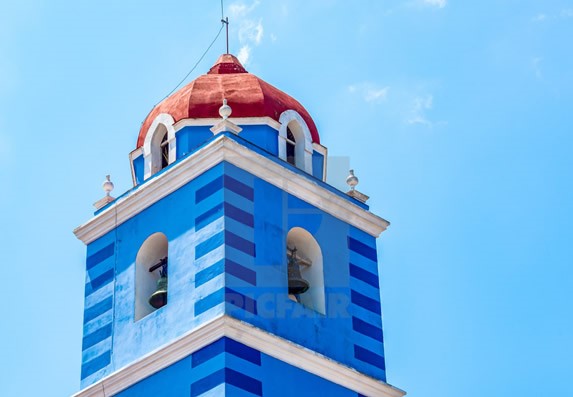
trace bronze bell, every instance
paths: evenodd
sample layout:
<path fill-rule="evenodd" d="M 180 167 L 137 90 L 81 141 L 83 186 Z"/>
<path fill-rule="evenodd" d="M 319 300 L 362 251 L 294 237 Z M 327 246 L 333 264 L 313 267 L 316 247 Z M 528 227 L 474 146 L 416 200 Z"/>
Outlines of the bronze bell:
<path fill-rule="evenodd" d="M 155 292 L 150 296 L 148 301 L 150 305 L 156 309 L 159 309 L 167 304 L 167 289 L 168 285 L 167 270 L 167 257 L 164 257 L 155 265 L 150 268 L 148 272 L 152 272 L 160 268 L 160 277 L 157 281 L 157 287 Z"/>
<path fill-rule="evenodd" d="M 167 276 L 161 276 L 157 282 L 157 288 L 155 292 L 151 295 L 148 301 L 150 305 L 156 309 L 160 308 L 167 304 Z"/>
<path fill-rule="evenodd" d="M 308 281 L 302 278 L 300 269 L 300 265 L 296 255 L 297 248 L 292 248 L 290 255 L 288 259 L 288 284 L 289 294 L 296 295 L 304 293 L 309 289 L 309 285 Z"/>

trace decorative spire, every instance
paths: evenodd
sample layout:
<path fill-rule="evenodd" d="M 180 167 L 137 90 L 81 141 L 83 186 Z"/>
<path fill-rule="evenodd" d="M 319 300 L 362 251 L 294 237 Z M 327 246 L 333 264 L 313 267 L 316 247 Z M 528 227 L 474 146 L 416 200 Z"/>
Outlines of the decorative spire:
<path fill-rule="evenodd" d="M 111 192 L 114 188 L 114 185 L 112 181 L 111 183 L 110 175 L 106 175 L 106 179 L 102 185 L 102 187 L 107 196 L 109 197 Z"/>
<path fill-rule="evenodd" d="M 237 135 L 242 131 L 242 128 L 230 121 L 228 118 L 231 115 L 232 111 L 231 107 L 227 104 L 227 99 L 223 99 L 223 105 L 219 109 L 219 114 L 222 118 L 222 120 L 216 124 L 210 129 L 214 135 L 224 132 L 231 132 Z"/>
<path fill-rule="evenodd" d="M 231 115 L 232 111 L 231 107 L 227 104 L 227 99 L 223 99 L 223 104 L 219 109 L 219 113 L 221 117 L 225 120 Z"/>
<path fill-rule="evenodd" d="M 115 200 L 116 199 L 109 194 L 114 190 L 114 185 L 110 178 L 110 175 L 106 175 L 106 180 L 102 183 L 102 188 L 106 194 L 103 198 L 94 203 L 94 207 L 98 210 L 104 207 L 109 203 Z"/>
<path fill-rule="evenodd" d="M 354 170 L 352 169 L 349 170 L 349 175 L 346 179 L 346 183 L 350 186 L 351 190 L 355 190 L 356 185 L 359 183 L 359 179 L 354 175 Z"/>
<path fill-rule="evenodd" d="M 369 199 L 369 196 L 365 195 L 354 188 L 359 184 L 359 179 L 354 175 L 354 171 L 355 170 L 351 169 L 347 178 L 346 179 L 346 183 L 350 186 L 350 190 L 346 194 L 364 203 Z"/>

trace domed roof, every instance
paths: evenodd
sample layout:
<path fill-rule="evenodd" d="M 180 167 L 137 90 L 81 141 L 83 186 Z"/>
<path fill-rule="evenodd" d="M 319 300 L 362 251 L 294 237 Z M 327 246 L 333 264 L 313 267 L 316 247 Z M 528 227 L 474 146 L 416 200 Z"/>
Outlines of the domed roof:
<path fill-rule="evenodd" d="M 315 124 L 306 109 L 295 99 L 252 74 L 247 72 L 235 56 L 228 54 L 222 54 L 208 73 L 199 77 L 160 103 L 152 110 L 143 123 L 138 136 L 137 147 L 143 146 L 146 134 L 153 121 L 159 114 L 166 113 L 172 116 L 175 122 L 189 118 L 220 118 L 218 111 L 225 97 L 232 109 L 232 117 L 262 117 L 267 116 L 277 121 L 283 112 L 290 109 L 298 112 L 305 121 L 310 131 L 313 142 L 320 143 L 318 132 Z"/>

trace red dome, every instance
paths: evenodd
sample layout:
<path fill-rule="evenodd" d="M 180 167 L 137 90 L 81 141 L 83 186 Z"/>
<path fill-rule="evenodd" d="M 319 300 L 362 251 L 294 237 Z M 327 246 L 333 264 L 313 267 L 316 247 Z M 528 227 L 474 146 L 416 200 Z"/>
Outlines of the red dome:
<path fill-rule="evenodd" d="M 310 131 L 313 142 L 320 143 L 318 132 L 315 124 L 306 109 L 295 99 L 253 75 L 247 72 L 235 56 L 228 54 L 223 54 L 208 73 L 199 77 L 157 105 L 147 117 L 143 123 L 138 136 L 137 147 L 143 146 L 146 134 L 154 119 L 161 113 L 166 113 L 172 116 L 175 122 L 189 118 L 220 118 L 218 111 L 225 97 L 232 109 L 232 117 L 260 117 L 267 116 L 279 122 L 280 113 L 290 109 L 297 111 L 305 121 Z"/>

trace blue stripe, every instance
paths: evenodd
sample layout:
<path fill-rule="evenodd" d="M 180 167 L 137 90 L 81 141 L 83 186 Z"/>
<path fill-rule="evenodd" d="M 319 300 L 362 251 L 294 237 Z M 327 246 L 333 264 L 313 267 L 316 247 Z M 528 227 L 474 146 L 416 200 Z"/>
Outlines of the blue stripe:
<path fill-rule="evenodd" d="M 196 397 L 212 389 L 225 382 L 225 369 L 221 369 L 191 384 L 190 397 Z"/>
<path fill-rule="evenodd" d="M 88 280 L 87 273 L 86 275 L 85 293 L 85 297 L 89 296 L 92 292 L 93 294 L 93 289 L 90 282 Z"/>
<path fill-rule="evenodd" d="M 364 335 L 371 337 L 377 341 L 382 342 L 383 340 L 383 333 L 381 329 L 358 318 L 354 317 L 352 319 L 352 326 L 354 330 Z"/>
<path fill-rule="evenodd" d="M 225 261 L 225 271 L 230 274 L 256 287 L 256 272 L 241 265 L 231 260 L 227 259 Z"/>
<path fill-rule="evenodd" d="M 200 300 L 195 303 L 195 315 L 198 315 L 208 310 L 221 303 L 223 303 L 225 294 L 224 287 L 218 290 Z"/>
<path fill-rule="evenodd" d="M 110 362 L 111 358 L 111 351 L 106 351 L 101 355 L 83 364 L 81 370 L 81 378 L 84 379 L 88 376 L 107 366 Z"/>
<path fill-rule="evenodd" d="M 210 238 L 196 246 L 195 255 L 195 260 L 207 254 L 220 246 L 224 243 L 224 239 L 225 233 L 222 231 L 210 237 Z"/>
<path fill-rule="evenodd" d="M 250 362 L 259 366 L 261 365 L 261 353 L 257 350 L 242 344 L 232 339 L 225 338 L 225 350 L 229 353 L 235 356 Z"/>
<path fill-rule="evenodd" d="M 365 257 L 372 260 L 372 261 L 377 262 L 377 258 L 376 249 L 369 246 L 351 237 L 348 237 L 348 245 L 349 249 L 360 254 Z"/>
<path fill-rule="evenodd" d="M 223 188 L 223 179 L 221 175 L 219 177 L 212 181 L 196 191 L 195 198 L 195 202 L 198 203 Z"/>
<path fill-rule="evenodd" d="M 262 382 L 251 377 L 229 368 L 225 368 L 225 379 L 228 384 L 235 386 L 253 394 L 260 396 L 262 396 Z"/>
<path fill-rule="evenodd" d="M 112 308 L 112 298 L 111 296 L 89 308 L 84 311 L 84 324 L 104 313 Z"/>
<path fill-rule="evenodd" d="M 223 368 L 195 382 L 191 386 L 190 397 L 196 397 L 216 387 L 225 382 L 255 395 L 262 396 L 262 384 L 260 381 L 229 368 Z"/>
<path fill-rule="evenodd" d="M 364 308 L 374 313 L 379 314 L 381 313 L 381 307 L 379 302 L 366 296 L 359 293 L 351 289 L 351 301 L 355 304 Z"/>
<path fill-rule="evenodd" d="M 114 269 L 109 269 L 109 270 L 103 273 L 103 274 L 96 278 L 90 281 L 92 292 L 94 292 L 100 288 L 102 286 L 107 284 L 112 281 L 114 274 Z"/>
<path fill-rule="evenodd" d="M 223 204 L 221 203 L 200 215 L 195 219 L 195 230 L 197 231 L 209 224 L 223 215 Z"/>
<path fill-rule="evenodd" d="M 227 352 L 239 358 L 250 362 L 259 366 L 261 365 L 261 354 L 259 351 L 244 345 L 232 339 L 225 337 L 223 337 L 193 353 L 192 356 L 192 369 L 206 362 L 224 352 Z"/>
<path fill-rule="evenodd" d="M 355 345 L 354 348 L 354 355 L 357 359 L 377 367 L 385 371 L 385 366 L 384 357 L 374 353 L 370 351 L 359 346 Z"/>
<path fill-rule="evenodd" d="M 353 264 L 351 262 L 350 267 L 350 274 L 351 276 L 360 280 L 378 289 L 379 287 L 378 276 Z"/>
<path fill-rule="evenodd" d="M 86 267 L 88 270 L 104 260 L 110 257 L 114 254 L 114 243 L 111 243 L 93 254 L 87 257 L 86 262 Z"/>
<path fill-rule="evenodd" d="M 224 181 L 224 187 L 246 198 L 252 202 L 254 198 L 254 190 L 250 187 L 243 183 L 225 174 Z"/>
<path fill-rule="evenodd" d="M 198 272 L 195 277 L 195 287 L 199 287 L 212 279 L 223 273 L 225 269 L 225 262 L 222 258 L 221 260 L 210 266 Z"/>
<path fill-rule="evenodd" d="M 241 223 L 250 227 L 254 227 L 254 216 L 251 214 L 245 211 L 226 202 L 224 206 L 225 210 L 225 215 Z"/>
<path fill-rule="evenodd" d="M 255 244 L 229 231 L 225 231 L 225 241 L 228 246 L 235 248 L 251 256 L 255 256 Z"/>
<path fill-rule="evenodd" d="M 225 351 L 225 343 L 224 337 L 200 349 L 192 354 L 192 368 L 194 368 L 209 360 Z"/>
<path fill-rule="evenodd" d="M 94 345 L 111 336 L 112 330 L 112 323 L 98 329 L 92 333 L 83 337 L 82 344 L 82 350 L 85 350 L 90 347 Z"/>
<path fill-rule="evenodd" d="M 255 300 L 240 293 L 229 288 L 225 288 L 225 301 L 230 304 L 256 315 L 257 313 L 257 306 Z"/>

